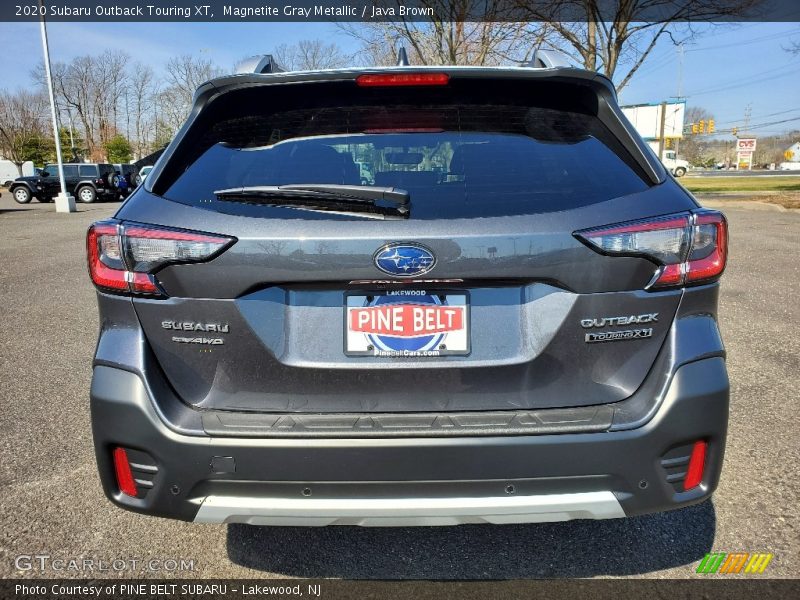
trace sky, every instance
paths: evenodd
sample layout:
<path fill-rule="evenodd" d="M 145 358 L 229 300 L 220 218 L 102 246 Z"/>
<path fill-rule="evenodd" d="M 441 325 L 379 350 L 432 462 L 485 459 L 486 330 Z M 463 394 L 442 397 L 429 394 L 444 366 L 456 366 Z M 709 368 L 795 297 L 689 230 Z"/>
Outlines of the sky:
<path fill-rule="evenodd" d="M 800 22 L 754 23 L 701 26 L 699 37 L 683 47 L 683 61 L 677 48 L 667 37 L 661 42 L 620 95 L 621 104 L 660 102 L 675 96 L 686 96 L 687 105 L 705 107 L 714 115 L 718 129 L 741 125 L 749 106 L 751 125 L 787 121 L 755 129 L 758 136 L 800 129 L 800 54 L 793 55 L 785 50 L 792 42 L 800 42 Z M 244 56 L 266 53 L 280 44 L 317 38 L 336 43 L 346 52 L 355 52 L 358 44 L 332 23 L 182 23 L 49 23 L 48 28 L 52 61 L 67 61 L 82 54 L 98 54 L 107 49 L 125 50 L 135 61 L 150 64 L 157 73 L 171 56 L 189 53 L 208 57 L 224 69 L 230 69 Z M 2 23 L 0 27 L 0 55 L 3 59 L 0 80 L 0 89 L 14 89 L 31 85 L 30 70 L 41 60 L 42 54 L 38 23 Z"/>

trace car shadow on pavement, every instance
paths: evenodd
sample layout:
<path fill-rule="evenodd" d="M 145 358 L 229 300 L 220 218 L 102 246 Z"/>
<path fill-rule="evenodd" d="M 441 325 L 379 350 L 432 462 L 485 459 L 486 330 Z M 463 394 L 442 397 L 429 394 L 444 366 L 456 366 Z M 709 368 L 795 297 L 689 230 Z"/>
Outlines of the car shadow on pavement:
<path fill-rule="evenodd" d="M 713 502 L 707 501 L 698 505 L 670 512 L 624 519 L 501 526 L 479 525 L 421 528 L 370 528 L 348 527 L 304 528 L 261 527 L 237 524 L 229 525 L 227 533 L 228 556 L 234 564 L 283 576 L 315 578 L 375 579 L 512 579 L 632 575 L 685 566 L 687 575 L 693 571 L 691 565 L 710 551 L 715 537 L 716 519 Z"/>

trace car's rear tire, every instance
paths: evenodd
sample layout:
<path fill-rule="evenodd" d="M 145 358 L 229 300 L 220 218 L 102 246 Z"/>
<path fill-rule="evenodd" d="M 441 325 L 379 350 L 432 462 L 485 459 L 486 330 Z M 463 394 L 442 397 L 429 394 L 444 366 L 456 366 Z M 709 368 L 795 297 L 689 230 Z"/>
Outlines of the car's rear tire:
<path fill-rule="evenodd" d="M 674 175 L 677 177 L 681 177 L 685 175 L 687 170 L 683 167 L 679 167 L 675 169 Z"/>
<path fill-rule="evenodd" d="M 12 190 L 12 194 L 16 202 L 20 204 L 26 204 L 30 202 L 32 198 L 32 195 L 28 189 L 24 186 L 20 186 Z"/>
<path fill-rule="evenodd" d="M 97 198 L 97 194 L 95 189 L 90 186 L 81 186 L 76 192 L 77 197 L 80 202 L 85 203 L 91 203 L 95 202 Z"/>

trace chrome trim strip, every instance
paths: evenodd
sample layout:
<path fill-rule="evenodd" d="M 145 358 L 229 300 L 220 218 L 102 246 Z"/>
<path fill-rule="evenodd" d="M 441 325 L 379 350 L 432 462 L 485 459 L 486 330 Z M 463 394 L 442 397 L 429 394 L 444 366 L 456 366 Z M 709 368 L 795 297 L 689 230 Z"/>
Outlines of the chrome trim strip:
<path fill-rule="evenodd" d="M 513 495 L 498 497 L 422 498 L 351 498 L 344 499 L 303 497 L 294 499 L 269 497 L 265 498 L 237 496 L 210 496 L 197 501 L 201 504 L 194 521 L 201 523 L 245 523 L 254 525 L 317 526 L 340 525 L 379 526 L 440 526 L 473 523 L 490 523 L 495 524 L 551 522 L 578 519 L 596 519 L 619 518 L 626 516 L 616 497 L 609 491 L 588 492 L 529 496 Z"/>

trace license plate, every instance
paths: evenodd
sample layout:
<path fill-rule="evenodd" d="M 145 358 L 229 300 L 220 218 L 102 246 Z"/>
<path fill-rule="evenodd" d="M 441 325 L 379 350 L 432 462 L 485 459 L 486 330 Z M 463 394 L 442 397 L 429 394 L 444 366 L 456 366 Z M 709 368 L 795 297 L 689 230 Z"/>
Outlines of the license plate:
<path fill-rule="evenodd" d="M 372 294 L 363 292 L 347 294 L 345 298 L 345 354 L 356 356 L 370 356 L 396 358 L 408 358 L 465 355 L 470 353 L 469 324 L 469 305 L 467 291 L 441 292 L 426 290 L 386 290 Z"/>

